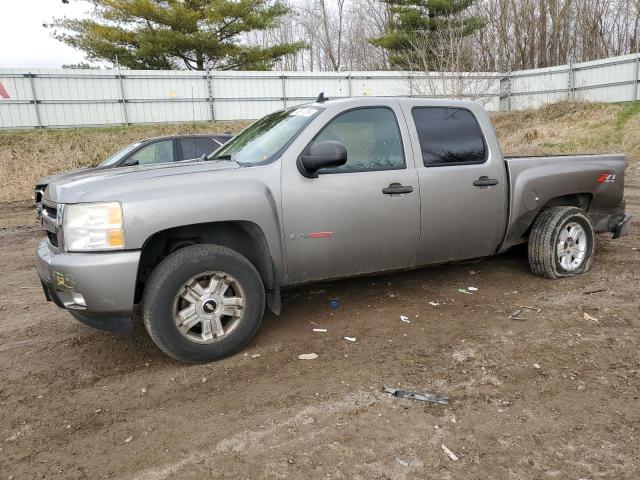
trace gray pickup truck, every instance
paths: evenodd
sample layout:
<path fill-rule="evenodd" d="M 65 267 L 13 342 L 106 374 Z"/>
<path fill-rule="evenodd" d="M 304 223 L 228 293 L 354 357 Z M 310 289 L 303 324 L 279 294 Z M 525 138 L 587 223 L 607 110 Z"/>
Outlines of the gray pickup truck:
<path fill-rule="evenodd" d="M 615 238 L 627 233 L 629 226 L 623 195 L 626 161 L 623 155 L 594 155 L 503 158 L 491 121 L 479 104 L 463 101 L 368 97 L 327 101 L 321 96 L 316 102 L 275 112 L 260 119 L 205 160 L 104 170 L 90 176 L 50 183 L 44 193 L 42 223 L 48 237 L 37 248 L 37 268 L 47 297 L 85 324 L 116 332 L 129 332 L 135 304 L 142 304 L 143 322 L 152 340 L 166 353 L 183 362 L 208 362 L 236 352 L 250 341 L 262 321 L 265 305 L 276 314 L 281 310 L 280 289 L 292 285 L 496 255 L 519 243 L 527 242 L 532 273 L 553 279 L 586 272 L 593 260 L 595 233 L 611 232 Z"/>

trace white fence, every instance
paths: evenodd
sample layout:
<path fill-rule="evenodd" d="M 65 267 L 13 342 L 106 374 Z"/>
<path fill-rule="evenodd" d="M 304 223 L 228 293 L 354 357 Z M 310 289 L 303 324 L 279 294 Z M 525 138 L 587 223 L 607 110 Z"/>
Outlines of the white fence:
<path fill-rule="evenodd" d="M 506 73 L 424 75 L 419 73 L 391 72 L 197 72 L 179 71 L 0 69 L 0 129 L 88 126 L 123 124 L 253 119 L 280 108 L 311 101 L 322 91 L 330 98 L 358 96 L 417 96 L 436 97 L 461 96 L 481 101 L 489 111 L 531 108 L 563 99 L 611 102 L 639 100 L 640 68 L 640 53 L 585 63 Z"/>

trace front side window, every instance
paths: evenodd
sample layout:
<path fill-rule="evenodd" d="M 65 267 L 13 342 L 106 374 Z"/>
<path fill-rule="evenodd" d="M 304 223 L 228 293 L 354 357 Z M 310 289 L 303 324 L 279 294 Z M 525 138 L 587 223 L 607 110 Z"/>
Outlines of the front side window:
<path fill-rule="evenodd" d="M 134 153 L 127 163 L 132 164 L 144 165 L 153 164 L 172 162 L 174 161 L 173 148 L 173 140 L 165 140 L 153 143 L 142 148 L 138 152 Z"/>
<path fill-rule="evenodd" d="M 460 108 L 444 107 L 413 107 L 412 114 L 418 134 L 424 166 L 440 166 L 460 164 L 470 164 L 483 163 L 486 159 L 486 149 L 483 136 L 477 121 L 473 114 L 468 110 Z"/>
<path fill-rule="evenodd" d="M 282 152 L 321 110 L 319 107 L 303 106 L 276 112 L 268 115 L 259 120 L 218 149 L 209 159 L 214 160 L 229 160 L 237 162 L 242 166 L 252 166 L 266 164 L 278 157 Z"/>
<path fill-rule="evenodd" d="M 348 111 L 339 115 L 329 122 L 315 139 L 313 143 L 318 143 L 324 141 L 337 141 L 342 143 L 347 151 L 347 163 L 339 167 L 328 169 L 323 169 L 318 173 L 340 173 L 398 169 L 405 168 L 405 163 L 400 133 L 395 115 L 391 109 L 384 107 L 375 107 L 371 108 L 364 108 Z"/>

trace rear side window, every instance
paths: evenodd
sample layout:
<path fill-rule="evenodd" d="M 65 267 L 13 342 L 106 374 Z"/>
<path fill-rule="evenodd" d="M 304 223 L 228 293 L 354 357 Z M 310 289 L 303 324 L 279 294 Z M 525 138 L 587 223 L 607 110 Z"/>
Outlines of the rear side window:
<path fill-rule="evenodd" d="M 203 155 L 207 156 L 217 149 L 220 145 L 212 139 L 203 137 L 199 137 L 195 139 L 195 156 L 192 158 L 199 158 Z"/>
<path fill-rule="evenodd" d="M 460 108 L 442 107 L 416 107 L 411 110 L 418 134 L 424 166 L 442 166 L 449 165 L 483 163 L 486 159 L 486 149 L 484 139 L 477 121 L 473 114 L 468 110 Z"/>
<path fill-rule="evenodd" d="M 182 159 L 191 159 L 196 158 L 195 149 L 196 151 L 196 143 L 194 138 L 181 138 L 179 141 L 182 153 Z"/>

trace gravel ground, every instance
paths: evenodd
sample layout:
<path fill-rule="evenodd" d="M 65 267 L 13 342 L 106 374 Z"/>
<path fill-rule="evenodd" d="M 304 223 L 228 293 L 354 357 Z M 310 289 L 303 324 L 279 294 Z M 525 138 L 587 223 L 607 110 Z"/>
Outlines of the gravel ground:
<path fill-rule="evenodd" d="M 34 250 L 41 234 L 26 203 L 2 204 L 0 221 L 0 357 L 0 479 L 99 479 L 306 478 L 339 479 L 468 478 L 477 479 L 637 479 L 640 471 L 640 317 L 640 229 L 634 223 L 630 236 L 613 241 L 600 235 L 592 271 L 579 277 L 555 281 L 535 277 L 529 273 L 524 247 L 479 263 L 442 266 L 399 274 L 342 281 L 287 291 L 282 316 L 267 315 L 261 330 L 248 348 L 233 357 L 208 365 L 184 366 L 160 354 L 141 329 L 131 337 L 118 337 L 85 327 L 44 299 L 34 268 Z M 384 384 L 449 395 L 449 406 L 396 398 L 382 392 Z M 627 178 L 628 209 L 640 218 L 640 176 Z M 507 318 L 520 304 L 541 308 L 540 313 L 526 312 L 526 321 Z M 479 288 L 472 296 L 457 291 L 470 285 Z M 316 360 L 298 360 L 303 353 L 318 353 Z M 327 333 L 313 332 L 311 321 L 328 329 Z M 341 305 L 335 311 L 327 304 L 336 297 Z M 459 458 L 451 461 L 442 444 Z M 343 336 L 356 336 L 356 342 L 345 341 Z"/>

